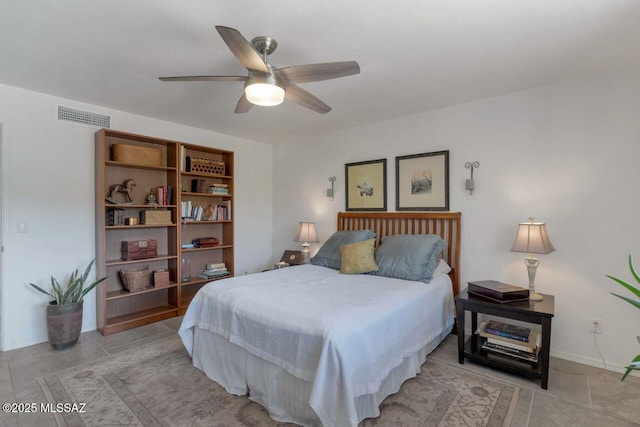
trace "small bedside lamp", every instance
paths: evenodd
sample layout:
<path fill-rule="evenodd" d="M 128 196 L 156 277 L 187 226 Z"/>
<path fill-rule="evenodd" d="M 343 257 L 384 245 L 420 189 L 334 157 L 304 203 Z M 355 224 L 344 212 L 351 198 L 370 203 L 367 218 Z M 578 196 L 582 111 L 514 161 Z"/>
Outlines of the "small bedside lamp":
<path fill-rule="evenodd" d="M 556 251 L 549 238 L 546 228 L 545 223 L 535 223 L 533 217 L 529 217 L 530 222 L 519 224 L 517 236 L 511 251 L 528 253 L 529 255 L 525 260 L 525 265 L 527 266 L 529 281 L 530 300 L 537 301 L 543 300 L 543 296 L 535 291 L 534 281 L 537 267 L 539 266 L 539 261 L 534 254 L 547 254 Z"/>
<path fill-rule="evenodd" d="M 297 231 L 293 240 L 296 242 L 302 242 L 302 249 L 303 263 L 309 263 L 310 254 L 309 247 L 309 243 L 318 243 L 319 241 L 316 234 L 315 225 L 313 222 L 300 222 Z"/>

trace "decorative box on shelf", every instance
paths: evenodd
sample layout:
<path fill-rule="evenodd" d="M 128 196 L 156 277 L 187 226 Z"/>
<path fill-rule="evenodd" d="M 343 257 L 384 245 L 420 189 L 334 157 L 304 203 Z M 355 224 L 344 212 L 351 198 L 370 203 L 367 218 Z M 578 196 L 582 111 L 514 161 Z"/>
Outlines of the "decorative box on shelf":
<path fill-rule="evenodd" d="M 162 152 L 160 149 L 149 147 L 124 144 L 113 144 L 112 149 L 112 157 L 114 161 L 125 163 L 149 166 L 162 166 Z"/>
<path fill-rule="evenodd" d="M 196 247 L 202 248 L 209 247 L 213 247 L 219 245 L 219 239 L 215 237 L 203 237 L 201 238 L 197 238 L 192 241 L 192 244 Z"/>
<path fill-rule="evenodd" d="M 169 271 L 161 269 L 154 271 L 154 282 L 153 282 L 155 287 L 164 287 L 169 285 L 170 283 L 169 275 Z"/>
<path fill-rule="evenodd" d="M 157 240 L 139 240 L 137 241 L 122 241 L 121 245 L 122 257 L 123 260 L 135 260 L 157 257 Z"/>
<path fill-rule="evenodd" d="M 223 161 L 211 159 L 200 157 L 190 157 L 190 171 L 193 172 L 204 173 L 214 175 L 225 175 L 225 164 Z"/>
<path fill-rule="evenodd" d="M 145 210 L 140 212 L 140 218 L 141 224 L 150 225 L 164 225 L 172 223 L 171 218 L 171 211 L 167 210 L 157 210 Z"/>

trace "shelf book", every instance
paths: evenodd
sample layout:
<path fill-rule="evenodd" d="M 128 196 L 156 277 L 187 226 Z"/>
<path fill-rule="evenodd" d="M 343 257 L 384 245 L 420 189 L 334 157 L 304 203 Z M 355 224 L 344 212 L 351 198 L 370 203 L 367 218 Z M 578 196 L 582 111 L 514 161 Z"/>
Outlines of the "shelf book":
<path fill-rule="evenodd" d="M 231 220 L 231 200 L 226 200 L 217 205 L 212 204 L 205 206 L 193 206 L 192 201 L 182 201 L 180 209 L 182 221 L 227 221 Z"/>
<path fill-rule="evenodd" d="M 230 274 L 224 262 L 220 263 L 213 263 L 207 264 L 204 270 L 198 276 L 205 279 L 211 279 L 226 276 Z"/>
<path fill-rule="evenodd" d="M 493 335 L 503 337 L 518 341 L 529 342 L 531 337 L 532 329 L 524 326 L 514 325 L 502 322 L 492 320 L 485 323 L 484 332 Z"/>
<path fill-rule="evenodd" d="M 538 351 L 532 353 L 514 349 L 510 347 L 493 344 L 486 342 L 482 345 L 482 349 L 488 352 L 495 353 L 505 356 L 516 358 L 522 360 L 537 363 L 538 361 Z"/>
<path fill-rule="evenodd" d="M 163 185 L 152 189 L 153 194 L 156 198 L 156 203 L 160 206 L 171 205 L 172 203 L 173 191 L 173 187 L 169 185 Z"/>
<path fill-rule="evenodd" d="M 502 355 L 510 356 L 532 362 L 537 362 L 540 349 L 541 337 L 539 333 L 530 330 L 530 328 L 523 328 L 529 330 L 528 338 L 527 342 L 495 334 L 487 331 L 487 326 L 496 323 L 495 321 L 489 321 L 481 324 L 477 332 L 481 337 L 486 338 L 481 348 L 489 352 L 498 353 Z M 508 325 L 514 327 L 517 325 Z"/>

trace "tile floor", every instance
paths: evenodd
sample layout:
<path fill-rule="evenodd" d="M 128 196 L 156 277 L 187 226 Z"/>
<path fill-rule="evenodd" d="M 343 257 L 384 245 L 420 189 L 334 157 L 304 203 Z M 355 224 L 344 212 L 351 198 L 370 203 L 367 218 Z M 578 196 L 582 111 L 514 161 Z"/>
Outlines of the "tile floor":
<path fill-rule="evenodd" d="M 457 337 L 451 334 L 435 351 L 428 356 L 476 372 L 520 386 L 520 392 L 515 414 L 511 424 L 512 427 L 567 427 L 571 426 L 590 427 L 640 426 L 640 378 L 628 377 L 624 382 L 620 382 L 621 374 L 560 359 L 551 357 L 548 390 L 541 389 L 539 380 L 527 379 L 467 361 L 462 365 L 457 364 Z"/>
<path fill-rule="evenodd" d="M 521 378 L 466 361 L 464 365 L 457 365 L 457 340 L 455 336 L 449 336 L 429 357 L 502 380 L 520 386 L 520 391 L 516 411 L 511 426 L 518 427 L 578 426 L 583 427 L 640 426 L 640 378 L 631 377 L 620 383 L 620 374 L 559 359 L 552 358 L 548 390 L 541 390 L 538 381 Z M 0 402 L 47 402 L 37 379 L 48 374 L 117 353 L 144 342 L 175 333 L 182 319 L 177 318 L 105 337 L 95 331 L 82 334 L 79 344 L 68 350 L 55 352 L 45 343 L 7 352 L 0 353 Z M 45 427 L 56 426 L 53 417 L 48 414 L 14 414 L 0 413 L 0 427 L 11 426 Z"/>

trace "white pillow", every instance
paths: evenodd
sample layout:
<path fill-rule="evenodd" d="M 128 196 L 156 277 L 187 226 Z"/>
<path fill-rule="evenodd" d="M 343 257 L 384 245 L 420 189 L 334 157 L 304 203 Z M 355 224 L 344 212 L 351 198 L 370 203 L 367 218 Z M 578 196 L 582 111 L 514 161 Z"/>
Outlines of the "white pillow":
<path fill-rule="evenodd" d="M 440 259 L 440 260 L 436 268 L 433 273 L 434 278 L 436 275 L 443 274 L 447 274 L 451 271 L 451 267 L 443 260 L 445 259 Z"/>

